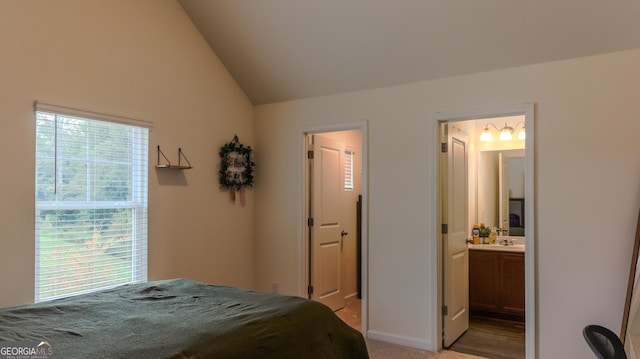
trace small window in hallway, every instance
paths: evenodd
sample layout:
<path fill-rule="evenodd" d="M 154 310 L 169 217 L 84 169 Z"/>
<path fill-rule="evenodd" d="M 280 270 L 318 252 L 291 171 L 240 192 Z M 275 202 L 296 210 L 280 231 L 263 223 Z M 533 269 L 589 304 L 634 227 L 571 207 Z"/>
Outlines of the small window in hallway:
<path fill-rule="evenodd" d="M 345 150 L 344 167 L 344 189 L 347 191 L 354 191 L 353 170 L 355 152 L 350 150 Z"/>

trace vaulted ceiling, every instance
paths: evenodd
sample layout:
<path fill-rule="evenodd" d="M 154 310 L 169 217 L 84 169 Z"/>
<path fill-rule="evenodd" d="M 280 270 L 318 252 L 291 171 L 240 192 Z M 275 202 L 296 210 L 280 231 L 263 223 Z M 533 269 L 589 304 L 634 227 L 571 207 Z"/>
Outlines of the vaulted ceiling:
<path fill-rule="evenodd" d="M 255 105 L 407 83 L 591 55 L 629 49 L 640 48 L 640 0 L 333 0 L 178 0 L 215 52 L 250 99 Z"/>

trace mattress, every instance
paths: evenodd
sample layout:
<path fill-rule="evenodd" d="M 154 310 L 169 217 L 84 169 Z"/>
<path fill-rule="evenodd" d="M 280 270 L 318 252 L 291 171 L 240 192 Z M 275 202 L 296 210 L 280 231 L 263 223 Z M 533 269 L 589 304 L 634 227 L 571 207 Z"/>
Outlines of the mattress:
<path fill-rule="evenodd" d="M 362 334 L 348 326 L 323 304 L 298 297 L 286 296 L 207 284 L 185 279 L 169 280 L 126 285 L 93 293 L 24 306 L 0 309 L 0 341 L 45 341 L 51 345 L 55 358 L 312 358 L 347 358 L 352 359 L 369 358 Z"/>

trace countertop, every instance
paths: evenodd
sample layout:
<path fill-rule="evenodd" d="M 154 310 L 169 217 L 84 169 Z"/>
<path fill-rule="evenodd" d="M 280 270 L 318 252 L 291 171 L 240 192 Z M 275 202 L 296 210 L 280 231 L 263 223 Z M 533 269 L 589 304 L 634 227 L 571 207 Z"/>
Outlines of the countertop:
<path fill-rule="evenodd" d="M 508 252 L 516 252 L 525 253 L 525 245 L 521 244 L 517 244 L 508 246 L 495 244 L 468 244 L 468 248 L 471 250 L 497 251 Z"/>
<path fill-rule="evenodd" d="M 511 241 L 514 244 L 508 246 L 497 244 L 468 244 L 468 248 L 474 250 L 502 251 L 505 252 L 516 252 L 525 253 L 525 237 L 509 236 L 498 236 L 495 243 L 501 243 L 505 240 Z"/>

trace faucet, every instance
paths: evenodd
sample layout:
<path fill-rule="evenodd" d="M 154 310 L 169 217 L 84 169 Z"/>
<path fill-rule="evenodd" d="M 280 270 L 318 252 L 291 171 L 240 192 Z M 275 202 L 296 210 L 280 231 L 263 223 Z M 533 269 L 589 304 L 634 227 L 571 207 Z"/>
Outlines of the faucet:
<path fill-rule="evenodd" d="M 500 228 L 499 229 L 500 233 L 504 236 L 508 236 L 509 228 L 509 224 L 506 218 L 505 220 L 504 218 L 503 222 L 503 226 Z"/>
<path fill-rule="evenodd" d="M 514 244 L 512 239 L 510 238 L 506 238 L 502 239 L 500 244 L 506 246 L 513 246 Z"/>

